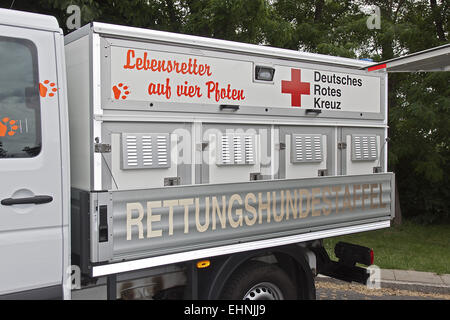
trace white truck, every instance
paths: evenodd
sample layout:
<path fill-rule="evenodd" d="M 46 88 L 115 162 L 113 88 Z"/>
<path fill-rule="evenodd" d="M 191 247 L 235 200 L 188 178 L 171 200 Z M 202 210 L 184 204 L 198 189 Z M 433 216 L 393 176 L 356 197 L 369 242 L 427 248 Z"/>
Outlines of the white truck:
<path fill-rule="evenodd" d="M 340 261 L 332 261 L 323 246 L 322 238 L 389 227 L 394 214 L 394 174 L 387 172 L 387 74 L 384 70 L 366 71 L 371 62 L 94 22 L 64 36 L 54 17 L 0 9 L 0 299 L 87 298 L 94 290 L 100 298 L 205 299 L 315 299 L 314 278 L 318 273 L 349 281 L 367 282 L 367 270 L 355 264 L 373 264 L 373 253 L 369 248 L 339 242 L 334 251 Z M 72 280 L 78 280 L 82 288 L 72 289 Z"/>

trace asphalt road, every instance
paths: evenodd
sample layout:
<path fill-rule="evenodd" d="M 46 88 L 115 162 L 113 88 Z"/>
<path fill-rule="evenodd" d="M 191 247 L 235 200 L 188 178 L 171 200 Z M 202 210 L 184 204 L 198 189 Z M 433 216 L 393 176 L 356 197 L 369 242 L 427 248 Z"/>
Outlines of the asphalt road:
<path fill-rule="evenodd" d="M 353 283 L 349 284 L 349 283 L 333 279 L 325 278 L 316 278 L 316 296 L 317 300 L 450 300 L 450 291 L 435 290 L 434 288 L 421 289 L 420 291 L 412 289 L 409 289 L 391 284 L 387 287 L 383 287 L 383 283 L 380 289 L 369 289 L 364 285 Z"/>

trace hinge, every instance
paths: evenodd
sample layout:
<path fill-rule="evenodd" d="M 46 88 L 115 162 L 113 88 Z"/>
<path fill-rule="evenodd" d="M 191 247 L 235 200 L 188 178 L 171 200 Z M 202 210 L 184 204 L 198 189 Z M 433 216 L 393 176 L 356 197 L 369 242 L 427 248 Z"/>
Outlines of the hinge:
<path fill-rule="evenodd" d="M 200 151 L 205 151 L 209 144 L 209 142 L 203 142 L 198 144 L 197 145 L 197 150 Z"/>
<path fill-rule="evenodd" d="M 95 146 L 95 153 L 110 153 L 111 151 L 111 145 L 109 144 L 96 143 Z"/>
<path fill-rule="evenodd" d="M 340 149 L 346 149 L 347 147 L 347 143 L 343 142 L 339 142 L 337 146 L 339 150 Z"/>

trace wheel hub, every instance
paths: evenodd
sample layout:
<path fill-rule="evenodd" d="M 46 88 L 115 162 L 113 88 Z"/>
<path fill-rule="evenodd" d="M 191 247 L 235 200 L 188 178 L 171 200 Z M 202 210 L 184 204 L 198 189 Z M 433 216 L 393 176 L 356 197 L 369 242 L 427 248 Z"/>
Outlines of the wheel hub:
<path fill-rule="evenodd" d="M 283 295 L 280 289 L 275 285 L 271 283 L 265 282 L 258 284 L 254 286 L 244 295 L 243 300 L 283 300 Z"/>

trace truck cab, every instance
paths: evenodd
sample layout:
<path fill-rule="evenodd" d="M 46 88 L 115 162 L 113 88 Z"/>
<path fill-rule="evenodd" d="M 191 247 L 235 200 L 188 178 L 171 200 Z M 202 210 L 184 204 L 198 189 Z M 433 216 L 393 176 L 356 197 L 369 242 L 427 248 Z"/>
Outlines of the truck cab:
<path fill-rule="evenodd" d="M 2 261 L 0 265 L 0 295 L 4 298 L 26 297 L 31 298 L 70 298 L 70 291 L 64 292 L 63 287 L 64 274 L 70 264 L 67 253 L 69 249 L 69 227 L 70 194 L 69 167 L 67 105 L 65 94 L 65 82 L 64 43 L 62 31 L 54 17 L 0 9 L 0 116 L 0 175 L 2 182 L 0 186 L 0 254 Z"/>

